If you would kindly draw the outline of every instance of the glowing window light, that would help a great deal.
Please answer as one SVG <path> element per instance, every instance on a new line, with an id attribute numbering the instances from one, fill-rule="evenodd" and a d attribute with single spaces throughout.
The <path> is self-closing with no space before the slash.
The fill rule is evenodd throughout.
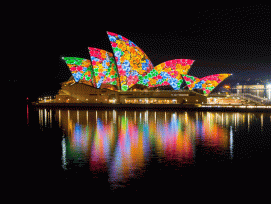
<path id="1" fill-rule="evenodd" d="M 164 62 L 158 65 L 146 75 L 143 77 L 144 76 L 139 76 L 139 80 L 138 84 L 141 84 L 146 86 L 153 87 L 163 86 L 170 85 L 175 90 L 179 90 L 182 83 L 183 83 L 182 74 L 187 74 L 187 73 L 191 67 L 191 66 L 194 62 L 194 60 L 186 59 L 174 59 L 176 60 L 172 60 Z"/>
<path id="2" fill-rule="evenodd" d="M 97 88 L 100 88 L 102 84 L 106 84 L 115 85 L 118 87 L 120 86 L 119 78 L 116 65 L 113 56 L 113 54 L 104 50 L 89 47 L 89 54 L 90 54 L 94 72 L 95 79 L 97 83 Z"/>
<path id="3" fill-rule="evenodd" d="M 120 78 L 121 90 L 126 91 L 131 87 L 136 84 L 139 80 L 139 75 L 144 76 L 153 69 L 153 65 L 151 61 L 143 51 L 136 45 L 131 41 L 124 37 L 115 33 L 107 32 L 115 57 Z"/>
<path id="4" fill-rule="evenodd" d="M 80 80 L 89 82 L 89 84 L 95 86 L 95 82 L 93 79 L 93 74 L 92 70 L 91 61 L 87 59 L 72 57 L 64 57 L 62 58 L 66 63 L 68 67 L 69 67 L 73 77 L 74 77 L 75 82 L 79 82 Z"/>

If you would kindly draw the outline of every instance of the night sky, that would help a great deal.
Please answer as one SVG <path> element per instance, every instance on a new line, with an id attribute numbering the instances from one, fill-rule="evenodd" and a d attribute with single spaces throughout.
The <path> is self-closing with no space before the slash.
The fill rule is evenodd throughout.
<path id="1" fill-rule="evenodd" d="M 198 77 L 222 73 L 230 73 L 234 74 L 226 82 L 234 84 L 238 80 L 246 81 L 248 79 L 265 77 L 271 74 L 271 7 L 263 4 L 257 5 L 223 6 L 205 6 L 196 8 L 191 5 L 185 9 L 179 8 L 164 13 L 163 10 L 158 10 L 143 20 L 139 10 L 133 18 L 129 19 L 128 26 L 121 26 L 121 20 L 112 16 L 103 22 L 98 21 L 99 16 L 93 14 L 81 21 L 79 15 L 68 15 L 68 12 L 62 11 L 54 21 L 53 27 L 45 19 L 33 34 L 42 33 L 42 37 L 33 41 L 32 53 L 27 53 L 31 56 L 38 57 L 34 64 L 26 64 L 27 72 L 20 69 L 9 78 L 9 83 L 20 84 L 23 96 L 30 95 L 35 101 L 36 97 L 45 93 L 49 94 L 59 89 L 59 83 L 68 80 L 71 74 L 61 57 L 80 57 L 89 59 L 88 47 L 94 47 L 113 52 L 106 31 L 119 34 L 131 40 L 145 52 L 155 66 L 165 61 L 179 58 L 196 60 L 188 74 Z M 31 73 L 38 69 L 39 71 L 36 77 L 32 77 Z"/>

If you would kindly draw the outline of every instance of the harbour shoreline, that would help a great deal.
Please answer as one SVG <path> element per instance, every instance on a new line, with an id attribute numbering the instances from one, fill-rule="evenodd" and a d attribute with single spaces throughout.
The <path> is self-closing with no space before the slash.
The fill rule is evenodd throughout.
<path id="1" fill-rule="evenodd" d="M 138 110 L 173 110 L 196 111 L 220 111 L 225 112 L 229 111 L 238 112 L 271 112 L 271 106 L 251 105 L 227 105 L 207 104 L 203 104 L 205 105 L 199 104 L 115 104 L 93 103 L 32 103 L 35 107 L 42 108 L 48 108 L 46 107 L 55 108 L 61 108 L 92 109 L 99 109 L 97 110 L 103 109 Z"/>

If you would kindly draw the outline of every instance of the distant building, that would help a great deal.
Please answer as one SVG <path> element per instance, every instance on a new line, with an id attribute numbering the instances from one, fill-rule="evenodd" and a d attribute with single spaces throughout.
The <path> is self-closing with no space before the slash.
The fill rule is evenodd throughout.
<path id="1" fill-rule="evenodd" d="M 261 84 L 252 84 L 248 85 L 246 84 L 242 85 L 238 84 L 233 88 L 233 92 L 239 95 L 240 94 L 249 94 L 263 98 L 269 98 L 270 100 L 270 87 L 268 86 L 266 87 L 265 85 Z"/>

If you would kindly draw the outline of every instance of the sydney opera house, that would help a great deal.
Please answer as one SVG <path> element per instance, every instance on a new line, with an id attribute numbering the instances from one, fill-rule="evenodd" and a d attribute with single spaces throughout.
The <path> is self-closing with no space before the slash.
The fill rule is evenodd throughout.
<path id="1" fill-rule="evenodd" d="M 122 103 L 141 104 L 172 104 L 195 103 L 205 103 L 209 94 L 223 81 L 231 74 L 217 74 L 199 78 L 188 75 L 189 69 L 193 66 L 194 60 L 188 59 L 176 59 L 164 62 L 156 66 L 154 66 L 146 54 L 136 45 L 128 39 L 115 33 L 107 32 L 112 47 L 113 53 L 103 50 L 89 47 L 88 50 L 90 55 L 89 59 L 70 57 L 64 57 L 62 58 L 70 69 L 72 75 L 68 81 L 62 83 L 62 87 L 53 102 L 60 103 L 113 103 L 118 104 Z"/>

